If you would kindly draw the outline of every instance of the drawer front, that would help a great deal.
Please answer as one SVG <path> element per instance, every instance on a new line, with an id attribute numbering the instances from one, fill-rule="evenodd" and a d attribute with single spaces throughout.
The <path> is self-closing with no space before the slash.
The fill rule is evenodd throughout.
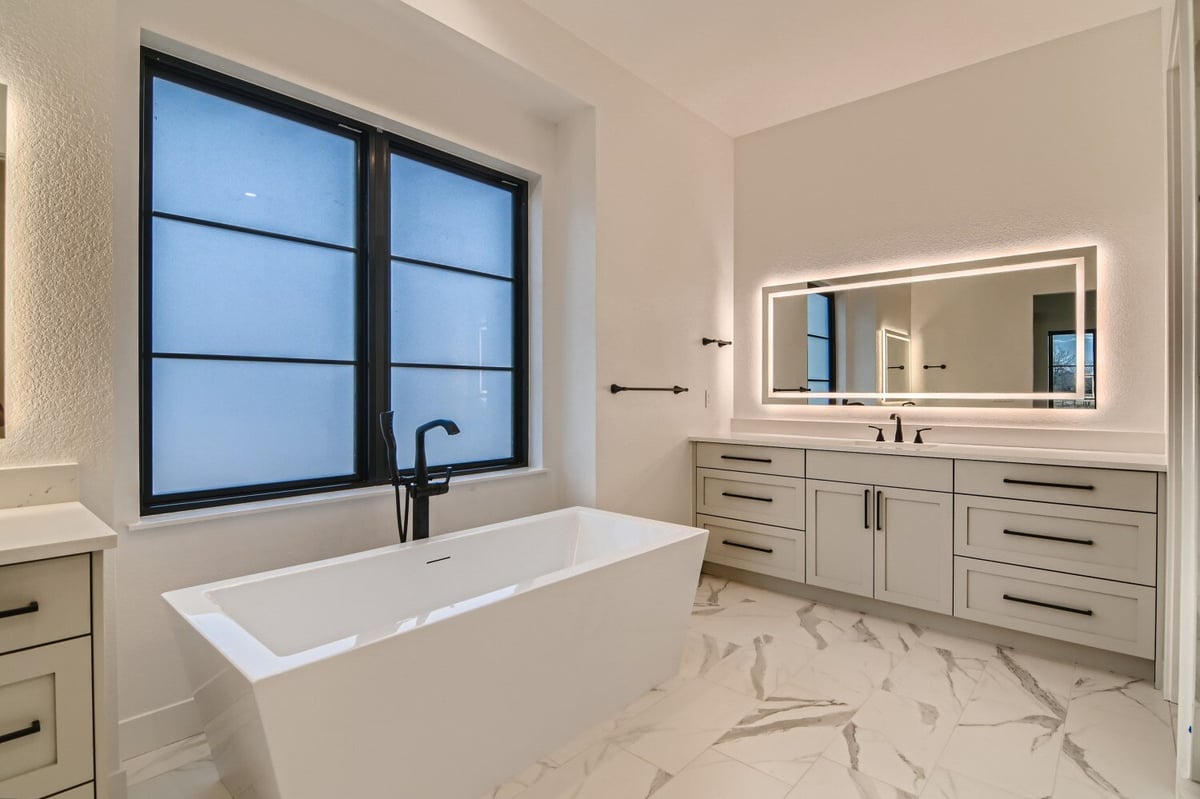
<path id="1" fill-rule="evenodd" d="M 700 467 L 736 471 L 798 477 L 805 477 L 805 450 L 749 445 L 705 443 L 698 443 L 696 453 L 696 465 Z"/>
<path id="2" fill-rule="evenodd" d="M 958 495 L 955 499 L 955 554 L 1152 586 L 1156 584 L 1157 544 L 1156 515 L 1137 512 L 1068 506 L 1044 503 Z"/>
<path id="3" fill-rule="evenodd" d="M 747 474 L 721 470 L 697 469 L 697 513 L 718 516 L 796 529 L 804 529 L 804 480 L 798 478 Z"/>
<path id="4" fill-rule="evenodd" d="M 957 460 L 955 464 L 955 490 L 959 493 L 1137 511 L 1153 513 L 1157 511 L 1157 478 L 1156 473 L 1027 464 Z"/>
<path id="5" fill-rule="evenodd" d="M 800 582 L 804 580 L 804 563 L 803 533 L 746 522 L 698 515 L 696 524 L 710 531 L 705 560 Z"/>
<path id="6" fill-rule="evenodd" d="M 94 783 L 89 783 L 86 785 L 82 785 L 62 793 L 56 794 L 47 799 L 95 799 L 95 794 Z"/>
<path id="7" fill-rule="evenodd" d="M 955 616 L 958 617 L 1148 659 L 1155 657 L 1155 592 L 1153 588 L 960 557 L 955 557 Z"/>
<path id="8" fill-rule="evenodd" d="M 93 779 L 91 663 L 91 638 L 84 637 L 0 656 L 0 736 L 15 736 L 0 745 L 0 796 L 27 799 L 48 796 Z"/>
<path id="9" fill-rule="evenodd" d="M 949 459 L 912 456 L 838 452 L 813 450 L 808 452 L 807 477 L 815 479 L 904 488 L 932 490 L 949 492 L 953 490 L 953 461 Z"/>
<path id="10" fill-rule="evenodd" d="M 90 555 L 82 555 L 23 563 L 0 567 L 0 653 L 11 651 L 87 634 L 91 631 Z"/>

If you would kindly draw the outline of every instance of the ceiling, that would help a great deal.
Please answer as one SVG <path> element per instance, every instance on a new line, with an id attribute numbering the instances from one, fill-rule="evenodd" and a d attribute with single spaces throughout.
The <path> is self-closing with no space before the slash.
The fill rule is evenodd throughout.
<path id="1" fill-rule="evenodd" d="M 735 137 L 892 89 L 968 65 L 1160 7 L 1163 0 L 523 0 L 531 6 L 658 89 Z"/>

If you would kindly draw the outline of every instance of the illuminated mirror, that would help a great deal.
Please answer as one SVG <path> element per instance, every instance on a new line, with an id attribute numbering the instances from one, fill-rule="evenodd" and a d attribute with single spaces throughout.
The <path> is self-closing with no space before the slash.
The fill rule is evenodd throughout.
<path id="1" fill-rule="evenodd" d="M 6 190 L 7 168 L 6 160 L 7 146 L 7 88 L 0 83 L 0 343 L 3 339 L 3 318 L 2 313 L 4 292 L 3 281 L 6 246 Z M 0 437 L 4 436 L 5 426 L 4 400 L 4 364 L 2 347 L 0 347 Z"/>
<path id="2" fill-rule="evenodd" d="M 1037 408 L 1095 408 L 1097 392 L 1096 247 L 1083 248 L 859 275 L 765 287 L 763 291 L 764 346 L 763 401 L 769 403 L 970 406 Z"/>

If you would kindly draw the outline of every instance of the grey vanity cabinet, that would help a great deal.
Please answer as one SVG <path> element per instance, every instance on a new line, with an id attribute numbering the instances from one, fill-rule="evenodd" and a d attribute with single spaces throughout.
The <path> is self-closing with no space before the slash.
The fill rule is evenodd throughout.
<path id="1" fill-rule="evenodd" d="M 953 495 L 935 491 L 895 488 L 809 479 L 807 487 L 808 524 L 807 545 L 807 583 L 931 611 L 951 613 L 953 600 Z"/>

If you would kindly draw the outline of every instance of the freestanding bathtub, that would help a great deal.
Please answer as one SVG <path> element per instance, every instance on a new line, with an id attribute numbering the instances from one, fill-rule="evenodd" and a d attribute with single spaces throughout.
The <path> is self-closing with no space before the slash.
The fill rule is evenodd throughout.
<path id="1" fill-rule="evenodd" d="M 672 675 L 677 668 L 708 533 L 703 530 L 582 508 L 573 508 L 409 543 L 163 594 L 181 620 L 179 638 L 218 770 L 235 799 L 474 799 Z"/>

